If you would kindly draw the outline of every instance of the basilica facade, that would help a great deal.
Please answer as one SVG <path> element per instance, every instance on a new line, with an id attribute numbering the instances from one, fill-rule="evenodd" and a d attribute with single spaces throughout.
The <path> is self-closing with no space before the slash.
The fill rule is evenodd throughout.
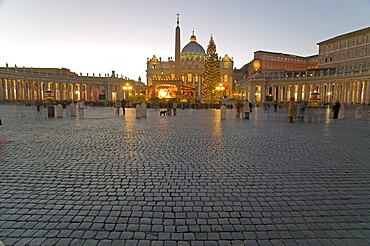
<path id="1" fill-rule="evenodd" d="M 169 56 L 167 60 L 154 56 L 147 59 L 147 68 L 146 72 L 147 76 L 147 93 L 146 97 L 149 101 L 151 98 L 184 100 L 190 102 L 197 102 L 202 100 L 202 90 L 203 76 L 205 69 L 206 52 L 202 46 L 197 41 L 194 31 L 190 37 L 190 42 L 184 46 L 180 53 L 180 47 L 179 43 L 180 37 L 179 24 L 176 28 L 175 53 L 175 59 Z M 233 88 L 233 84 L 234 80 L 233 75 L 233 68 L 234 64 L 233 59 L 226 54 L 224 57 L 220 57 L 219 59 L 221 75 L 220 82 L 221 80 L 220 88 L 222 88 L 224 97 L 227 98 L 232 98 L 234 89 Z"/>

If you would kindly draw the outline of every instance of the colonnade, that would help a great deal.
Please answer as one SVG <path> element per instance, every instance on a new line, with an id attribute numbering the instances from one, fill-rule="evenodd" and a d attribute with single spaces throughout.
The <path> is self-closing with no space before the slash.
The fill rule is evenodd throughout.
<path id="1" fill-rule="evenodd" d="M 370 104 L 370 75 L 359 78 L 348 78 L 344 79 L 329 77 L 325 78 L 321 77 L 316 79 L 312 78 L 304 80 L 291 78 L 287 79 L 281 79 L 275 80 L 271 79 L 252 79 L 238 85 L 234 94 L 234 98 L 242 100 L 248 99 L 250 101 L 256 103 L 263 103 L 267 101 L 288 102 L 293 96 L 296 101 L 304 101 L 308 102 L 312 99 L 313 95 L 317 95 L 320 105 L 331 104 L 337 100 L 346 104 Z"/>
<path id="2" fill-rule="evenodd" d="M 95 77 L 81 76 L 55 77 L 55 75 L 49 74 L 33 74 L 21 73 L 13 71 L 2 71 L 0 68 L 0 101 L 21 101 L 30 102 L 38 100 L 46 100 L 45 92 L 50 91 L 54 94 L 54 100 L 61 101 L 77 101 L 81 100 L 88 101 L 113 101 L 120 100 L 123 98 L 128 99 L 128 96 L 132 94 L 136 95 L 135 81 L 114 77 Z M 124 91 L 121 87 L 128 83 L 134 88 L 130 91 Z"/>

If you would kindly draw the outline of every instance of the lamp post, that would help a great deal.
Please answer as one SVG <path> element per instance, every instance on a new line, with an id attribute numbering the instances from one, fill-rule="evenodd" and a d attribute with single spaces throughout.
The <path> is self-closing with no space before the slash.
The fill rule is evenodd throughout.
<path id="1" fill-rule="evenodd" d="M 128 92 L 134 88 L 128 84 L 130 83 L 126 83 L 126 85 L 121 88 L 125 91 L 124 95 L 125 93 L 125 99 L 128 100 L 128 94 L 126 97 L 126 93 L 130 93 Z"/>
<path id="2" fill-rule="evenodd" d="M 220 103 L 222 103 L 222 96 L 224 96 L 225 88 L 225 86 L 221 83 L 217 86 L 216 86 L 215 90 L 216 88 L 216 90 L 221 92 L 222 93 L 220 97 Z"/>

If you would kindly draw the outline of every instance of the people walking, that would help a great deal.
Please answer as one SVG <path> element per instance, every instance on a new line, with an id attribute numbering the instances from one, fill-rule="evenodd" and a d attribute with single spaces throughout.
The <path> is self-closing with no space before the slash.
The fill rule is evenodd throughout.
<path id="1" fill-rule="evenodd" d="M 177 103 L 175 99 L 172 104 L 173 110 L 173 115 L 177 115 Z"/>
<path id="2" fill-rule="evenodd" d="M 244 115 L 244 119 L 249 119 L 249 115 L 251 111 L 252 105 L 248 100 L 244 100 L 246 101 L 243 104 L 243 109 L 242 111 Z"/>
<path id="3" fill-rule="evenodd" d="M 37 107 L 37 111 L 41 111 L 40 110 L 42 104 L 41 100 L 37 100 L 35 103 L 36 107 Z"/>
<path id="4" fill-rule="evenodd" d="M 123 115 L 125 115 L 125 111 L 126 101 L 127 100 L 123 99 L 121 101 L 122 111 L 123 109 Z"/>
<path id="5" fill-rule="evenodd" d="M 304 114 L 306 106 L 306 103 L 304 101 L 300 101 L 298 104 L 297 115 L 296 114 L 297 120 L 299 120 L 303 122 L 304 120 Z"/>
<path id="6" fill-rule="evenodd" d="M 236 106 L 236 118 L 239 119 L 240 118 L 240 114 L 242 110 L 243 106 L 243 104 L 239 101 L 237 101 L 235 108 Z"/>
<path id="7" fill-rule="evenodd" d="M 171 100 L 170 99 L 167 103 L 167 115 L 170 116 L 172 115 L 173 104 Z"/>
<path id="8" fill-rule="evenodd" d="M 338 116 L 340 108 L 340 103 L 337 99 L 334 105 L 333 104 L 332 110 L 334 114 L 333 115 L 333 119 L 338 119 Z"/>
<path id="9" fill-rule="evenodd" d="M 79 115 L 81 116 L 84 115 L 84 103 L 82 100 L 77 102 L 77 107 L 79 111 Z"/>
<path id="10" fill-rule="evenodd" d="M 293 118 L 296 117 L 297 113 L 297 105 L 293 96 L 288 103 L 288 116 L 290 119 L 290 123 L 294 123 Z"/>
<path id="11" fill-rule="evenodd" d="M 117 100 L 115 104 L 116 109 L 115 113 L 119 115 L 121 104 L 119 100 Z"/>
<path id="12" fill-rule="evenodd" d="M 278 104 L 275 100 L 274 105 L 274 112 L 277 112 Z"/>

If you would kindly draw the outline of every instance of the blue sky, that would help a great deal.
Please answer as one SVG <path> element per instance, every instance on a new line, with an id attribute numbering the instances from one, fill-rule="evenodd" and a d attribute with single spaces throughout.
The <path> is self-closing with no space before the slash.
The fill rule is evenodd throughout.
<path id="1" fill-rule="evenodd" d="M 106 74 L 114 70 L 119 74 L 136 80 L 139 76 L 146 82 L 146 60 L 154 55 L 165 60 L 169 57 L 174 57 L 174 44 L 176 21 L 176 13 L 180 13 L 181 47 L 185 46 L 189 41 L 191 33 L 194 29 L 198 41 L 206 50 L 211 33 L 214 38 L 219 56 L 227 54 L 234 59 L 234 67 L 239 68 L 253 59 L 253 52 L 261 50 L 307 56 L 318 54 L 318 48 L 316 43 L 342 34 L 370 26 L 370 0 L 312 0 L 308 1 L 298 0 L 231 0 L 225 1 L 203 0 L 159 0 L 155 1 L 141 0 L 16 0 L 0 0 L 0 65 L 36 67 L 68 68 L 77 73 Z"/>

